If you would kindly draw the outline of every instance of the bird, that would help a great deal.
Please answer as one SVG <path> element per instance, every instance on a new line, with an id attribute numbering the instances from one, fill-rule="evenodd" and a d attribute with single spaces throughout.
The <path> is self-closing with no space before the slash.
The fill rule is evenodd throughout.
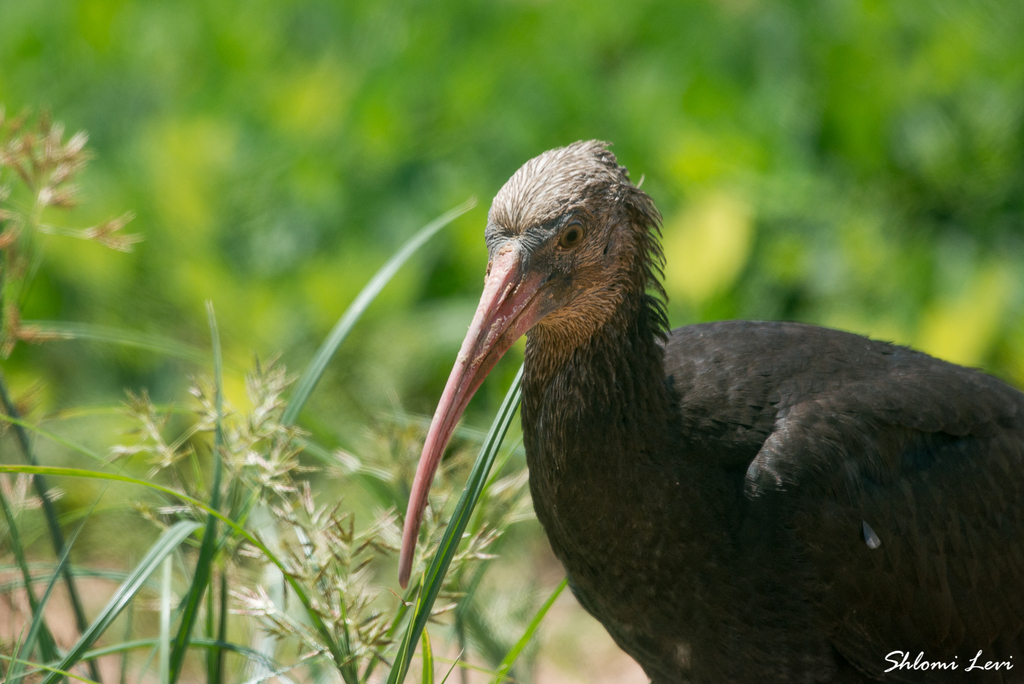
<path id="1" fill-rule="evenodd" d="M 583 141 L 545 152 L 525 163 L 496 194 L 487 217 L 485 240 L 489 258 L 482 297 L 430 426 L 406 511 L 399 577 L 405 587 L 431 480 L 457 421 L 486 375 L 517 339 L 526 334 L 521 413 L 530 490 L 537 516 L 579 602 L 656 684 L 687 682 L 1024 682 L 1024 394 L 991 375 L 861 335 L 793 322 L 718 321 L 668 329 L 660 239 L 661 215 L 603 141 Z"/>

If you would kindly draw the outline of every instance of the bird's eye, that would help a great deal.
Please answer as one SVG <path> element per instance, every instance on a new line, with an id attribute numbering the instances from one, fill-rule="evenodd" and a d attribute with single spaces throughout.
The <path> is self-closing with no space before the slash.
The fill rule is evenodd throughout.
<path id="1" fill-rule="evenodd" d="M 562 233 L 559 240 L 559 246 L 566 249 L 572 248 L 579 244 L 584 234 L 584 230 L 582 224 L 578 221 L 572 221 L 565 229 Z"/>

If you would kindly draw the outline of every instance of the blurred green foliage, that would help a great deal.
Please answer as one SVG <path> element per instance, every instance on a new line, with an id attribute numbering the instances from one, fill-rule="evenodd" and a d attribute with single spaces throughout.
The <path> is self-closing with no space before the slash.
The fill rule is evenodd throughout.
<path id="1" fill-rule="evenodd" d="M 622 2 L 194 2 L 101 0 L 21 2 L 0 1 L 0 99 L 9 109 L 48 107 L 72 130 L 87 129 L 96 158 L 87 175 L 83 222 L 133 209 L 145 241 L 130 257 L 87 245 L 53 242 L 27 304 L 25 317 L 101 323 L 206 344 L 202 302 L 210 297 L 219 313 L 229 359 L 280 351 L 298 368 L 374 270 L 422 223 L 473 194 L 482 204 L 445 232 L 389 286 L 318 392 L 321 414 L 354 423 L 395 400 L 418 412 L 429 412 L 473 307 L 486 259 L 481 237 L 489 198 L 522 162 L 545 149 L 583 138 L 605 138 L 663 211 L 673 325 L 723 316 L 805 320 L 896 340 L 1024 382 L 1024 6 L 1018 0 L 885 2 L 881 0 Z M 48 408 L 119 396 L 124 386 L 148 386 L 157 399 L 181 388 L 180 367 L 157 355 L 64 343 L 21 349 L 9 363 L 16 387 L 44 377 Z"/>

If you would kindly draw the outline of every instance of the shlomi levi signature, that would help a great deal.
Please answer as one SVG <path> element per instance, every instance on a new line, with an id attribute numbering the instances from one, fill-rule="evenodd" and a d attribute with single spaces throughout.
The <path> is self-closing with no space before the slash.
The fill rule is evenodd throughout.
<path id="1" fill-rule="evenodd" d="M 961 668 L 956 655 L 951 661 L 931 661 L 926 659 L 924 652 L 919 652 L 914 660 L 910 660 L 911 653 L 897 650 L 886 655 L 885 660 L 891 664 L 883 673 L 887 673 L 896 670 L 957 670 Z M 983 651 L 979 650 L 963 670 L 965 672 L 1007 670 L 1013 669 L 1012 656 L 1007 661 L 999 661 L 983 660 Z"/>

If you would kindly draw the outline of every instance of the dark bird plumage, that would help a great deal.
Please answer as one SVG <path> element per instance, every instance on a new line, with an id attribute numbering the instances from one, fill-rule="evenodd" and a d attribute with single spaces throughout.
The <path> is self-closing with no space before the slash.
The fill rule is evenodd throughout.
<path id="1" fill-rule="evenodd" d="M 518 170 L 494 199 L 485 233 L 490 259 L 483 298 L 431 427 L 407 516 L 401 575 L 404 584 L 430 479 L 456 420 L 484 376 L 509 346 L 527 330 L 522 416 L 533 504 L 577 597 L 656 683 L 698 682 L 1024 681 L 1024 395 L 990 375 L 857 335 L 796 323 L 720 322 L 667 330 L 659 280 L 658 211 L 601 142 L 582 142 L 541 154 Z M 942 663 L 946 669 L 908 669 L 894 652 L 908 653 L 907 663 Z M 980 670 L 988 662 L 1012 665 Z"/>

